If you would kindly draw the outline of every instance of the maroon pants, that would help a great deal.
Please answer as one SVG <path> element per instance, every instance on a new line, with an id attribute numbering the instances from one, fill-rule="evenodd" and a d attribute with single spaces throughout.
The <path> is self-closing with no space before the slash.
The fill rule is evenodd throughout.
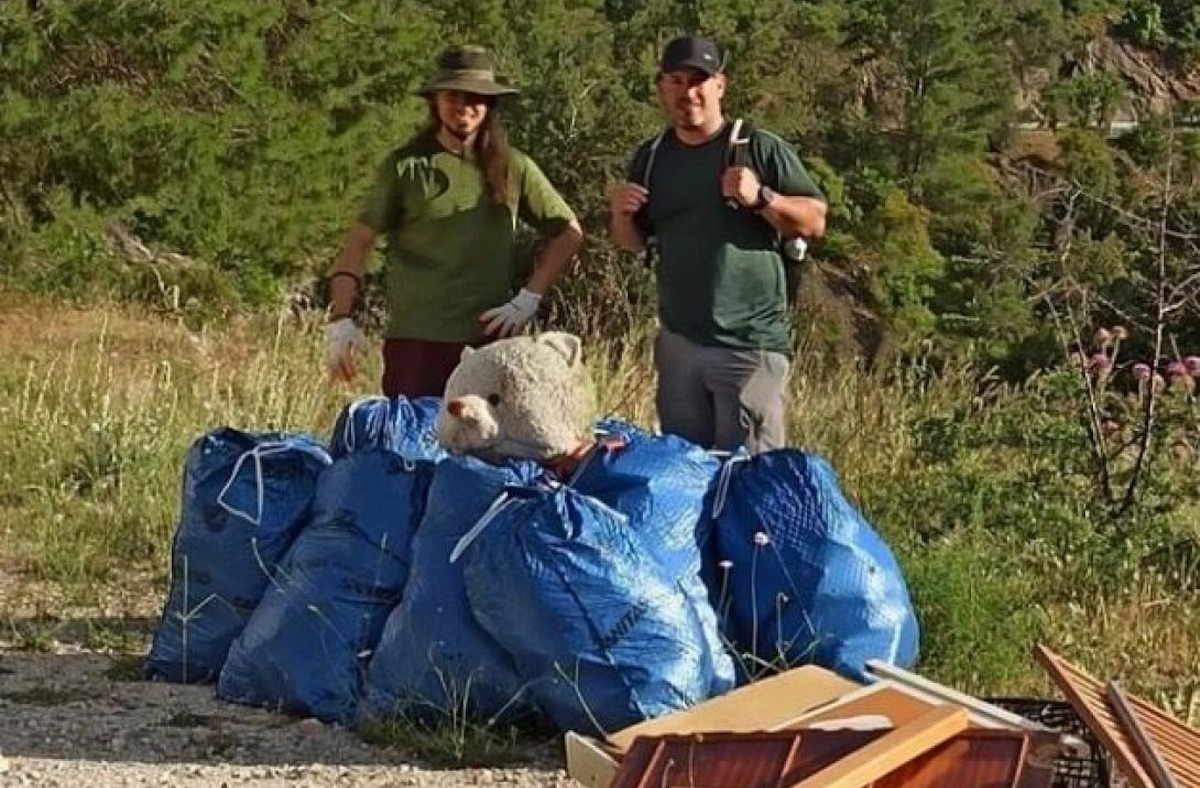
<path id="1" fill-rule="evenodd" d="M 382 391 L 385 396 L 392 397 L 402 395 L 411 399 L 424 396 L 442 397 L 448 378 L 460 360 L 465 343 L 440 342 L 410 339 L 385 339 L 383 347 L 383 362 Z"/>

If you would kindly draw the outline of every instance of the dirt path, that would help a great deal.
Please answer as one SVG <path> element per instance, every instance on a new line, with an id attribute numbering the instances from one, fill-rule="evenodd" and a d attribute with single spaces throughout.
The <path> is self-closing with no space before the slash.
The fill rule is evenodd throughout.
<path id="1" fill-rule="evenodd" d="M 352 733 L 319 723 L 218 701 L 211 688 L 146 682 L 135 679 L 136 658 L 100 654 L 71 644 L 58 644 L 50 654 L 0 647 L 0 786 L 77 787 L 164 786 L 191 788 L 222 786 L 307 786 L 318 787 L 449 786 L 499 784 L 528 788 L 577 787 L 562 771 L 561 749 L 550 745 L 530 753 L 527 764 L 485 769 L 437 769 L 395 748 L 369 745 Z"/>

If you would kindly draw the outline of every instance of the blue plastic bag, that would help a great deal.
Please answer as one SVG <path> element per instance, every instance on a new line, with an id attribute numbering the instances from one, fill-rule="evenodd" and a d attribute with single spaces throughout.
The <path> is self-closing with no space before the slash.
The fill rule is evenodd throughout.
<path id="1" fill-rule="evenodd" d="M 568 483 L 580 492 L 597 498 L 628 517 L 632 525 L 647 537 L 647 544 L 670 575 L 699 573 L 700 565 L 699 544 L 704 541 L 709 523 L 702 520 L 706 497 L 714 487 L 721 467 L 720 461 L 700 447 L 675 435 L 654 435 L 627 424 L 617 431 L 612 422 L 605 422 L 605 430 L 620 437 L 623 442 L 610 445 L 599 443 L 584 458 Z"/>
<path id="2" fill-rule="evenodd" d="M 307 520 L 318 475 L 332 460 L 317 439 L 304 434 L 248 433 L 223 426 L 194 441 L 187 454 L 183 476 L 181 513 L 172 548 L 171 579 L 166 604 L 143 668 L 145 677 L 183 683 L 206 682 L 215 679 L 225 660 L 230 645 L 243 628 L 258 603 L 278 561 Z"/>
<path id="3" fill-rule="evenodd" d="M 358 450 L 378 447 L 386 449 L 412 460 L 439 460 L 447 454 L 437 441 L 436 421 L 441 402 L 441 397 L 422 397 L 418 398 L 371 396 L 357 399 L 345 406 L 335 422 L 330 443 L 330 453 L 335 459 Z"/>
<path id="4" fill-rule="evenodd" d="M 646 719 L 694 705 L 712 695 L 714 659 L 698 611 L 673 578 L 664 571 L 626 517 L 597 500 L 563 485 L 509 491 L 512 497 L 498 508 L 463 555 L 467 593 L 475 619 L 511 656 L 541 710 L 561 728 L 602 735 Z"/>
<path id="5" fill-rule="evenodd" d="M 902 667 L 911 667 L 918 655 L 919 627 L 902 572 L 888 546 L 841 491 L 836 473 L 825 459 L 793 449 L 781 449 L 750 457 L 736 457 L 727 464 L 714 507 L 717 559 L 722 562 L 720 615 L 727 630 L 747 657 L 738 665 L 750 676 L 775 668 L 814 663 L 861 682 L 869 679 L 864 665 L 873 658 Z"/>
<path id="6" fill-rule="evenodd" d="M 448 456 L 437 464 L 430 485 L 425 512 L 412 543 L 412 561 L 408 583 L 402 600 L 389 617 L 368 669 L 364 709 L 372 717 L 383 718 L 401 715 L 431 720 L 448 717 L 483 722 L 495 720 L 513 721 L 531 710 L 512 659 L 475 622 L 468 607 L 461 563 L 450 563 L 450 556 L 459 539 L 482 518 L 508 485 L 524 484 L 542 472 L 533 461 L 518 460 L 495 465 L 470 457 Z"/>
<path id="7" fill-rule="evenodd" d="M 569 482 L 572 488 L 596 498 L 627 517 L 630 525 L 639 535 L 668 578 L 673 578 L 698 611 L 714 660 L 712 694 L 723 694 L 735 685 L 734 664 L 724 644 L 707 586 L 701 575 L 703 552 L 706 548 L 710 524 L 709 501 L 721 468 L 720 460 L 699 446 L 675 435 L 654 435 L 629 424 L 607 419 L 599 424 L 598 432 L 621 440 L 609 446 L 602 441 L 586 455 Z"/>
<path id="8" fill-rule="evenodd" d="M 217 685 L 217 697 L 233 702 L 266 707 L 352 726 L 357 718 L 367 664 L 389 614 L 399 602 L 408 579 L 412 536 L 422 515 L 433 464 L 428 461 L 411 461 L 385 449 L 370 447 L 342 457 L 324 471 L 317 486 L 311 523 L 302 531 L 279 566 L 276 577 L 244 629 L 231 648 Z"/>

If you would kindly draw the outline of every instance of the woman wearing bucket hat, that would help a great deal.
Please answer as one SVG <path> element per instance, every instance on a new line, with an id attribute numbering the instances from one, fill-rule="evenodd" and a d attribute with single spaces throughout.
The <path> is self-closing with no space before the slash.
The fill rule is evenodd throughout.
<path id="1" fill-rule="evenodd" d="M 508 145 L 497 111 L 497 99 L 519 91 L 497 81 L 490 52 L 479 46 L 459 46 L 442 53 L 435 76 L 417 92 L 429 102 L 430 124 L 402 146 L 387 155 L 330 272 L 331 317 L 327 327 L 329 372 L 337 379 L 351 380 L 355 375 L 355 358 L 365 342 L 352 317 L 353 304 L 360 292 L 366 261 L 379 235 L 386 237 L 385 291 L 388 315 L 383 352 L 383 393 L 387 396 L 440 396 L 464 348 L 517 333 L 532 319 L 545 292 L 561 277 L 583 241 L 578 218 L 531 158 Z M 545 241 L 530 277 L 515 294 L 517 219 L 529 224 Z"/>

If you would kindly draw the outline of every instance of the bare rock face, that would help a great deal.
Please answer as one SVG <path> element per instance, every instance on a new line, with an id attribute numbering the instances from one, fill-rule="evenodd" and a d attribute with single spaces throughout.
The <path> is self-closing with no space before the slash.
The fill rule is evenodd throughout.
<path id="1" fill-rule="evenodd" d="M 1114 119 L 1136 121 L 1139 115 L 1163 113 L 1182 102 L 1200 101 L 1200 68 L 1181 73 L 1163 52 L 1106 37 L 1092 40 L 1076 67 L 1080 73 L 1094 73 L 1102 70 L 1120 75 L 1130 95 L 1128 106 Z"/>
<path id="2" fill-rule="evenodd" d="M 1184 74 L 1173 70 L 1162 53 L 1136 47 L 1131 44 L 1108 41 L 1101 41 L 1098 53 L 1103 62 L 1124 77 L 1134 93 L 1145 100 L 1151 112 L 1162 112 L 1175 103 L 1186 101 L 1200 101 L 1200 67 Z"/>
<path id="3" fill-rule="evenodd" d="M 1183 74 L 1174 68 L 1162 52 L 1143 48 L 1130 43 L 1104 38 L 1091 42 L 1086 55 L 1092 70 L 1106 70 L 1120 74 L 1133 98 L 1133 110 L 1151 114 L 1164 112 L 1180 102 L 1200 100 L 1200 68 Z"/>
<path id="4" fill-rule="evenodd" d="M 1200 102 L 1200 67 L 1184 71 L 1164 52 L 1101 35 L 1090 41 L 1081 53 L 1063 55 L 1058 64 L 1058 78 L 1107 73 L 1119 76 L 1128 96 L 1115 110 L 1111 118 L 1114 129 L 1120 131 L 1136 125 L 1141 118 L 1165 113 L 1185 102 Z M 1017 104 L 1031 125 L 1045 125 L 1047 120 L 1041 108 L 1041 92 L 1053 81 L 1054 76 L 1049 69 L 1028 69 L 1021 74 L 1021 84 L 1018 89 Z"/>

